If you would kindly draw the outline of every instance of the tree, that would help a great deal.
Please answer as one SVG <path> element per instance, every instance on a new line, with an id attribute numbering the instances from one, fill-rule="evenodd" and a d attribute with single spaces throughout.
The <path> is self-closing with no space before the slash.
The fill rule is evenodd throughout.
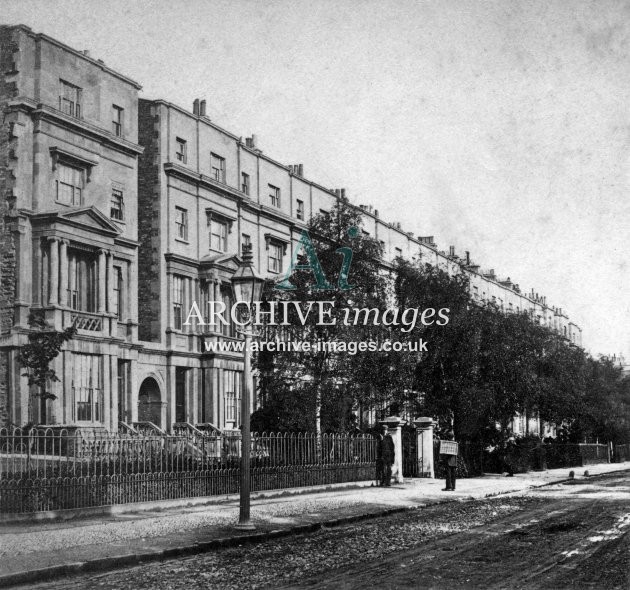
<path id="1" fill-rule="evenodd" d="M 289 340 L 340 345 L 341 351 L 334 350 L 327 346 L 317 350 L 296 350 L 258 354 L 255 361 L 261 375 L 260 397 L 267 411 L 278 417 L 277 425 L 281 428 L 301 421 L 295 419 L 296 413 L 306 416 L 311 430 L 320 433 L 326 430 L 342 428 L 350 422 L 348 398 L 361 379 L 353 369 L 352 355 L 343 350 L 343 345 L 369 338 L 370 326 L 345 324 L 345 310 L 351 308 L 382 310 L 386 304 L 386 283 L 381 271 L 382 250 L 379 242 L 361 232 L 362 215 L 343 198 L 333 210 L 316 215 L 309 223 L 308 236 L 300 245 L 291 273 L 278 284 L 267 286 L 266 297 L 268 303 L 296 302 L 300 308 L 288 306 L 288 326 L 265 325 L 264 340 Z M 318 305 L 326 309 L 326 326 L 319 321 Z M 305 321 L 299 316 L 311 307 Z"/>
<path id="2" fill-rule="evenodd" d="M 41 317 L 31 315 L 28 322 L 33 329 L 28 336 L 29 342 L 21 347 L 18 356 L 18 362 L 27 371 L 22 375 L 28 378 L 28 384 L 32 391 L 33 386 L 38 389 L 29 395 L 29 405 L 28 409 L 29 423 L 32 422 L 33 415 L 32 408 L 33 398 L 37 398 L 43 401 L 50 399 L 56 399 L 56 395 L 48 390 L 51 383 L 60 381 L 55 371 L 49 364 L 56 358 L 65 342 L 71 339 L 76 333 L 76 328 L 73 326 L 59 332 L 50 328 Z"/>

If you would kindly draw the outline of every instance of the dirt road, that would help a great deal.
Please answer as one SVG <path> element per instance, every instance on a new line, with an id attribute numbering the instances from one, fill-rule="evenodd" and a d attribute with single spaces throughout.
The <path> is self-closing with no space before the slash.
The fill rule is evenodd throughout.
<path id="1" fill-rule="evenodd" d="M 630 588 L 630 479 L 627 474 L 623 477 L 606 477 L 578 483 L 558 485 L 531 492 L 528 496 L 547 499 L 542 503 L 469 531 L 439 539 L 387 557 L 371 564 L 361 563 L 293 584 L 289 587 L 328 589 L 348 588 L 357 589 L 378 587 L 383 588 L 553 588 Z"/>
<path id="2" fill-rule="evenodd" d="M 428 507 L 299 536 L 271 540 L 255 545 L 228 548 L 203 554 L 99 574 L 86 574 L 31 586 L 35 588 L 84 588 L 149 590 L 275 588 L 359 589 L 364 588 L 537 588 L 553 589 L 576 588 L 630 589 L 630 471 L 577 482 L 558 484 L 523 493 L 483 500 L 456 502 Z"/>

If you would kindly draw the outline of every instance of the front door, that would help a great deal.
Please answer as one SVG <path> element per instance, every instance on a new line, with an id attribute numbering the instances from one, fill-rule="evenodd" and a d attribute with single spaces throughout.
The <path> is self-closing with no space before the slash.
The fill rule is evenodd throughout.
<path id="1" fill-rule="evenodd" d="M 158 384 L 153 378 L 148 378 L 142 383 L 138 398 L 138 422 L 151 422 L 162 429 L 162 407 L 161 396 Z"/>

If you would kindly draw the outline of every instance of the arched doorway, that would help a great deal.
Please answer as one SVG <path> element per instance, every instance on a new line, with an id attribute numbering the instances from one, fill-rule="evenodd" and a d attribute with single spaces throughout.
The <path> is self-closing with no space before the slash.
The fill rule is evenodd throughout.
<path id="1" fill-rule="evenodd" d="M 160 390 L 158 384 L 154 378 L 148 377 L 142 383 L 138 397 L 138 422 L 150 422 L 162 428 L 162 403 Z"/>

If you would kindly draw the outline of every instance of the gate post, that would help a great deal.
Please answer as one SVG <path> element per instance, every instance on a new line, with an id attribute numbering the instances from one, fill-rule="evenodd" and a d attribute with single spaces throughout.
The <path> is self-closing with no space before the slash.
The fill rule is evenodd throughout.
<path id="1" fill-rule="evenodd" d="M 404 483 L 403 474 L 402 447 L 402 433 L 401 428 L 407 422 L 398 416 L 392 416 L 380 421 L 380 424 L 388 426 L 389 433 L 393 439 L 395 452 L 394 455 L 394 463 L 392 466 L 392 480 L 397 483 Z"/>
<path id="2" fill-rule="evenodd" d="M 433 432 L 435 422 L 429 417 L 422 417 L 414 420 L 414 424 L 417 430 L 417 447 L 418 477 L 435 478 L 434 469 Z"/>

